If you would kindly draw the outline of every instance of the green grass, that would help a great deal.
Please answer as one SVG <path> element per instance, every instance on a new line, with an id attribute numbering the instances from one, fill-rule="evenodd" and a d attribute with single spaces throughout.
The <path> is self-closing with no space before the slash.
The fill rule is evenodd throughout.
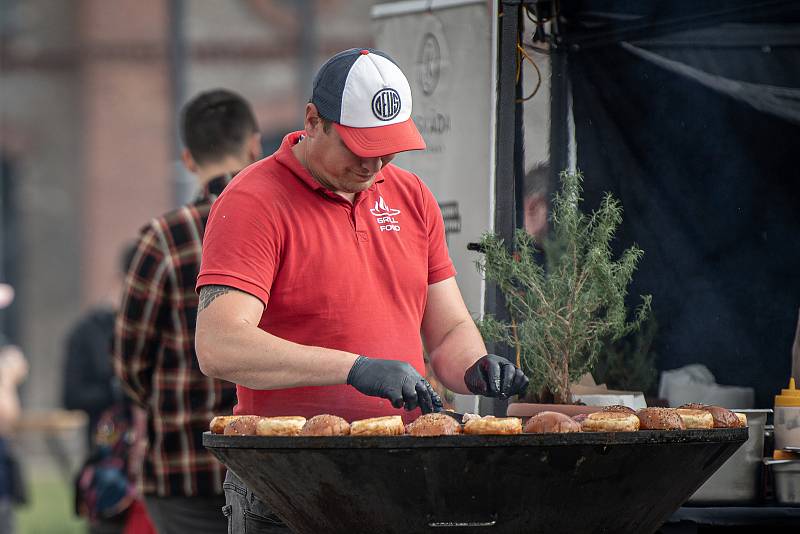
<path id="1" fill-rule="evenodd" d="M 17 509 L 17 527 L 18 534 L 85 534 L 87 530 L 85 521 L 73 514 L 73 496 L 72 489 L 56 472 L 38 474 L 34 472 L 28 472 L 29 503 Z"/>

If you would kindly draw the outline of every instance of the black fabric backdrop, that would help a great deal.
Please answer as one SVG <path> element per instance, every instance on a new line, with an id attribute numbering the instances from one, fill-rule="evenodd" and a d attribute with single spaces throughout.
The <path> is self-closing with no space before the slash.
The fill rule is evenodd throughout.
<path id="1" fill-rule="evenodd" d="M 790 353 L 800 301 L 800 123 L 756 110 L 753 106 L 647 61 L 617 43 L 568 53 L 568 71 L 572 89 L 578 163 L 585 176 L 585 207 L 596 208 L 604 191 L 611 191 L 623 204 L 624 220 L 616 239 L 619 251 L 636 241 L 646 254 L 634 279 L 631 295 L 651 293 L 659 330 L 656 340 L 659 370 L 666 370 L 697 362 L 707 365 L 720 383 L 755 387 L 757 407 L 770 407 L 777 389 L 785 387 L 790 373 Z M 767 47 L 768 37 L 759 45 L 723 46 L 686 43 L 677 45 L 664 38 L 657 44 L 633 43 L 637 46 L 725 79 L 800 89 L 800 46 Z"/>

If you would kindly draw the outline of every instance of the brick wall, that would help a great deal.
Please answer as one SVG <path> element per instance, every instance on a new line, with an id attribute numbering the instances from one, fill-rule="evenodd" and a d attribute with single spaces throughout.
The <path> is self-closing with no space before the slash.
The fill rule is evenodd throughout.
<path id="1" fill-rule="evenodd" d="M 86 308 L 118 295 L 114 282 L 120 249 L 148 219 L 174 206 L 178 163 L 174 158 L 176 104 L 172 102 L 171 69 L 167 53 L 170 40 L 168 2 L 132 0 L 27 0 L 9 3 L 3 12 L 0 82 L 0 149 L 11 156 L 16 172 L 21 229 L 19 267 L 23 275 L 17 290 L 21 345 L 31 361 L 31 375 L 22 393 L 26 408 L 48 408 L 60 405 L 63 344 L 67 331 Z M 223 86 L 240 92 L 252 102 L 265 136 L 277 136 L 297 127 L 309 90 L 300 83 L 296 13 L 284 0 L 184 0 L 186 48 L 184 100 L 203 90 Z M 370 0 L 316 0 L 316 67 L 338 49 L 371 45 Z"/>

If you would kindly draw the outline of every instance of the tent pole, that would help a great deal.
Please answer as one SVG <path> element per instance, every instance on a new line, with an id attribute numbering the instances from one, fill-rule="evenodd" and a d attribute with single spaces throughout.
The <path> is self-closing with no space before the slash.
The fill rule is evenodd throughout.
<path id="1" fill-rule="evenodd" d="M 518 103 L 521 87 L 516 78 L 517 46 L 520 37 L 522 4 L 518 1 L 504 1 L 500 4 L 499 23 L 499 42 L 497 64 L 497 102 L 495 180 L 495 192 L 494 231 L 510 245 L 517 225 L 517 194 L 519 183 L 522 178 L 520 174 L 522 147 L 520 107 Z M 492 314 L 499 319 L 507 319 L 508 315 L 502 293 L 495 284 L 486 283 L 486 312 Z M 481 405 L 481 412 L 502 416 L 506 414 L 507 401 L 493 401 L 485 398 Z M 515 358 L 509 347 L 496 345 L 488 349 L 514 362 Z"/>

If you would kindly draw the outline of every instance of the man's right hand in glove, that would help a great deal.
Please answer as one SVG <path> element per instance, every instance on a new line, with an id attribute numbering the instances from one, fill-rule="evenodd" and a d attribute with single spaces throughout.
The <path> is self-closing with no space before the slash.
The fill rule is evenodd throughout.
<path id="1" fill-rule="evenodd" d="M 442 402 L 438 395 L 424 378 L 408 363 L 395 360 L 372 359 L 359 355 L 348 373 L 347 383 L 365 395 L 381 397 L 390 400 L 395 408 L 403 407 L 407 410 L 413 410 L 418 407 L 425 413 L 442 410 Z"/>

